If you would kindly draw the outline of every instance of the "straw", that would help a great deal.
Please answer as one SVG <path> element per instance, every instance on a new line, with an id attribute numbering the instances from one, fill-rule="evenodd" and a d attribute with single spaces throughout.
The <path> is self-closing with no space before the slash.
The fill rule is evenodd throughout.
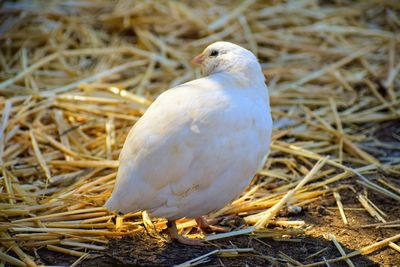
<path id="1" fill-rule="evenodd" d="M 333 194 L 336 201 L 337 205 L 339 209 L 340 214 L 344 224 L 347 225 L 348 223 L 348 221 L 345 214 L 342 202 L 341 201 L 341 197 L 339 193 L 338 192 L 334 192 Z"/>
<path id="2" fill-rule="evenodd" d="M 339 242 L 337 240 L 335 236 L 334 235 L 330 235 L 330 237 L 332 241 L 340 253 L 343 257 L 346 257 L 346 254 Z M 346 261 L 346 262 L 349 267 L 355 267 L 355 266 L 349 258 L 348 258 L 344 260 Z"/>
<path id="3" fill-rule="evenodd" d="M 255 250 L 252 248 L 236 248 L 232 249 L 217 249 L 198 257 L 180 264 L 174 266 L 177 267 L 188 267 L 197 265 L 201 263 L 204 263 L 208 261 L 208 258 L 213 255 L 220 254 L 223 256 L 228 257 L 236 256 L 240 253 L 242 253 L 251 252 Z"/>
<path id="4" fill-rule="evenodd" d="M 276 204 L 270 209 L 268 211 L 259 214 L 260 218 L 258 222 L 255 225 L 255 229 L 259 229 L 268 225 L 270 219 L 274 217 L 282 208 L 287 202 L 289 202 L 296 192 L 302 188 L 308 181 L 312 179 L 315 174 L 320 170 L 328 159 L 329 158 L 325 158 L 325 159 L 318 161 L 316 165 L 313 168 L 297 185 L 294 189 L 290 191 Z"/>
<path id="5" fill-rule="evenodd" d="M 208 235 L 204 239 L 212 242 L 239 235 L 248 235 L 252 238 L 266 236 L 275 238 L 305 236 L 310 223 L 301 219 L 283 218 L 281 211 L 296 206 L 309 213 L 310 203 L 335 199 L 337 212 L 329 216 L 339 216 L 345 225 L 352 210 L 357 209 L 379 222 L 361 226 L 360 231 L 368 227 L 378 228 L 382 231 L 397 230 L 400 222 L 389 219 L 398 215 L 386 212 L 370 194 L 400 202 L 400 187 L 391 179 L 400 173 L 400 162 L 394 153 L 400 137 L 393 132 L 389 141 L 380 137 L 382 123 L 397 126 L 391 121 L 400 119 L 400 92 L 397 88 L 400 65 L 397 58 L 399 37 L 393 29 L 398 23 L 397 10 L 400 6 L 388 1 L 381 4 L 337 1 L 330 4 L 312 0 L 266 2 L 250 0 L 235 2 L 167 2 L 151 1 L 141 4 L 136 1 L 124 1 L 112 4 L 97 0 L 88 5 L 72 1 L 47 5 L 43 1 L 7 2 L 2 7 L 0 33 L 0 189 L 1 260 L 10 264 L 34 266 L 39 260 L 34 251 L 41 247 L 77 257 L 76 265 L 93 251 L 103 253 L 109 239 L 146 231 L 160 238 L 159 232 L 165 228 L 165 220 L 135 213 L 116 217 L 102 207 L 113 191 L 119 162 L 118 158 L 129 131 L 155 99 L 167 89 L 202 76 L 200 70 L 190 65 L 190 60 L 213 41 L 231 41 L 252 50 L 259 60 L 269 88 L 272 115 L 275 122 L 269 156 L 249 187 L 235 200 L 208 216 L 220 219 L 233 215 L 241 217 L 246 223 L 226 233 Z M 181 232 L 199 235 L 194 221 L 182 220 L 177 224 Z M 288 255 L 280 254 L 280 258 L 290 264 L 299 264 Z M 360 201 L 353 208 L 343 201 L 351 197 Z M 213 255 L 238 255 L 239 251 L 213 253 Z M 189 264 L 195 264 L 211 259 L 207 256 Z M 398 248 L 394 241 L 389 241 L 390 250 Z M 276 260 L 258 254 L 270 263 Z"/>
<path id="6" fill-rule="evenodd" d="M 383 240 L 372 244 L 350 253 L 345 256 L 340 257 L 335 259 L 328 260 L 305 265 L 301 265 L 304 267 L 318 266 L 321 265 L 328 263 L 338 262 L 344 260 L 349 259 L 356 256 L 364 254 L 368 254 L 372 253 L 377 250 L 380 249 L 385 246 L 392 242 L 397 240 L 400 239 L 400 234 L 399 234 Z"/>

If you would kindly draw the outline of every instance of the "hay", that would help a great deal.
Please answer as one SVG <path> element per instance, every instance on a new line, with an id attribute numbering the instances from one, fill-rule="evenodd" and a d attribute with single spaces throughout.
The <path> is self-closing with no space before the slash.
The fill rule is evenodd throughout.
<path id="1" fill-rule="evenodd" d="M 0 187 L 1 243 L 5 250 L 0 252 L 1 260 L 19 266 L 36 266 L 33 257 L 25 253 L 40 247 L 79 257 L 87 257 L 92 251 L 105 249 L 108 238 L 144 231 L 149 224 L 158 231 L 165 227 L 165 221 L 160 220 L 144 224 L 140 214 L 128 214 L 115 220 L 102 206 L 112 192 L 120 150 L 129 130 L 155 98 L 164 90 L 180 83 L 199 77 L 199 71 L 191 67 L 188 60 L 211 42 L 224 39 L 252 49 L 258 55 L 269 84 L 273 117 L 276 125 L 269 159 L 243 197 L 210 216 L 217 217 L 240 213 L 250 227 L 206 238 L 211 240 L 252 232 L 255 237 L 268 236 L 260 227 L 270 224 L 275 234 L 270 236 L 297 235 L 304 222 L 273 220 L 284 205 L 303 206 L 322 197 L 336 200 L 343 222 L 348 224 L 339 191 L 349 188 L 339 182 L 356 176 L 363 190 L 372 190 L 385 197 L 400 201 L 400 188 L 384 178 L 370 180 L 371 175 L 381 171 L 387 174 L 400 175 L 399 159 L 374 152 L 391 145 L 376 140 L 373 135 L 377 123 L 400 118 L 400 103 L 398 50 L 400 38 L 393 29 L 400 27 L 398 13 L 399 5 L 389 1 L 379 5 L 370 0 L 350 4 L 322 5 L 313 0 L 281 2 L 267 5 L 251 0 L 225 6 L 213 1 L 202 2 L 112 1 L 73 2 L 22 1 L 4 3 L 0 15 L 0 104 L 1 110 L 0 133 L 0 152 L 1 170 Z M 381 222 L 362 227 L 393 227 L 397 225 L 388 223 L 377 205 L 361 190 L 354 193 L 368 213 Z M 187 233 L 194 227 L 193 221 L 181 220 L 177 227 Z M 395 238 L 378 244 L 396 248 Z M 299 263 L 282 253 L 281 261 Z M 351 253 L 339 258 L 351 263 L 348 258 L 357 254 Z M 273 226 L 289 228 L 283 232 Z M 202 258 L 183 264 L 189 266 Z M 370 252 L 362 249 L 358 254 Z"/>

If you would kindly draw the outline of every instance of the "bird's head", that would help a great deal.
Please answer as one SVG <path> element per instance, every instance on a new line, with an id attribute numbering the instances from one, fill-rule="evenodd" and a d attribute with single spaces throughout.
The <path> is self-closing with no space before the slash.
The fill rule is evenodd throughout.
<path id="1" fill-rule="evenodd" d="M 219 41 L 214 43 L 210 45 L 200 54 L 193 58 L 192 63 L 201 66 L 203 74 L 207 76 L 219 72 L 242 73 L 247 76 L 247 74 L 253 73 L 262 73 L 260 64 L 254 54 L 248 50 L 242 47 L 232 43 L 228 42 Z"/>

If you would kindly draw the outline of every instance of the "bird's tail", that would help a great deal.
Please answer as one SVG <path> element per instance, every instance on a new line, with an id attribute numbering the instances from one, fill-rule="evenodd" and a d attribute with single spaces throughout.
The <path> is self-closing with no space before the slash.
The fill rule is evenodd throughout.
<path id="1" fill-rule="evenodd" d="M 118 205 L 118 204 L 116 200 L 114 199 L 116 198 L 110 197 L 106 202 L 104 205 L 104 207 L 108 209 L 111 212 L 119 212 L 118 207 L 117 209 Z"/>

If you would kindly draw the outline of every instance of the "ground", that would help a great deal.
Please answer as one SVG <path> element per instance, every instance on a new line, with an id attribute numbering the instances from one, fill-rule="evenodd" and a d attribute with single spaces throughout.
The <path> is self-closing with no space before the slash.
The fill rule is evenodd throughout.
<path id="1" fill-rule="evenodd" d="M 44 229 L 46 223 L 15 223 L 16 220 L 51 214 L 57 216 L 62 212 L 74 212 L 101 206 L 111 193 L 114 181 L 103 182 L 115 171 L 113 166 L 102 170 L 103 164 L 115 166 L 123 141 L 131 126 L 158 95 L 171 86 L 200 77 L 200 71 L 189 66 L 190 59 L 217 37 L 245 46 L 257 54 L 270 89 L 272 112 L 275 122 L 281 121 L 274 138 L 285 145 L 293 145 L 335 160 L 339 159 L 342 151 L 344 165 L 351 167 L 364 166 L 376 162 L 356 148 L 375 156 L 382 164 L 392 164 L 391 173 L 385 167 L 366 176 L 372 181 L 384 177 L 399 188 L 400 128 L 399 37 L 400 22 L 398 1 L 181 1 L 17 1 L 1 1 L 0 8 L 0 129 L 0 166 L 0 230 L 0 258 L 4 253 L 24 260 L 24 255 L 13 254 L 20 247 L 37 262 L 47 265 L 102 266 L 169 266 L 181 263 L 220 248 L 253 248 L 254 252 L 238 257 L 213 257 L 201 266 L 285 266 L 312 263 L 339 257 L 339 252 L 328 237 L 333 234 L 348 253 L 400 233 L 398 225 L 391 228 L 363 228 L 359 226 L 377 222 L 360 204 L 350 187 L 368 198 L 388 215 L 384 218 L 391 222 L 400 218 L 399 203 L 358 184 L 356 177 L 340 182 L 340 191 L 349 225 L 343 224 L 332 195 L 337 185 L 329 184 L 330 190 L 318 200 L 304 206 L 301 214 L 291 215 L 283 209 L 277 218 L 305 221 L 304 233 L 300 236 L 277 240 L 270 238 L 256 239 L 251 236 L 242 236 L 218 241 L 206 247 L 189 247 L 174 243 L 164 243 L 144 233 L 111 240 L 103 252 L 89 251 L 90 257 L 84 259 L 48 251 L 42 243 L 30 244 L 21 233 L 10 228 L 31 226 Z M 288 169 L 286 180 L 294 182 L 306 175 L 316 161 L 297 155 L 276 150 L 271 152 L 270 161 L 278 167 Z M 389 246 L 370 254 L 352 258 L 355 266 L 400 266 L 400 254 Z M 287 181 L 279 177 L 264 187 L 266 191 L 279 184 L 286 185 Z M 72 246 L 57 243 L 69 235 L 61 235 L 55 244 L 68 249 Z M 48 210 L 46 205 L 54 201 L 57 206 Z M 113 233 L 115 226 L 110 220 L 108 230 Z M 324 266 L 347 266 L 344 262 Z M 75 252 L 83 252 L 80 248 L 72 247 Z M 91 189 L 83 195 L 80 189 Z M 55 176 L 57 182 L 47 184 Z M 295 162 L 298 168 L 291 170 Z M 271 178 L 266 175 L 259 179 Z M 71 176 L 76 171 L 80 174 Z"/>
<path id="2" fill-rule="evenodd" d="M 328 234 L 333 234 L 343 247 L 346 253 L 359 249 L 399 233 L 398 228 L 361 228 L 360 226 L 377 222 L 362 207 L 350 189 L 341 191 L 342 200 L 349 225 L 344 225 L 342 221 L 333 196 L 323 197 L 319 200 L 306 206 L 301 213 L 294 216 L 289 216 L 283 212 L 278 216 L 291 220 L 305 220 L 306 226 L 304 236 L 287 239 L 275 240 L 271 238 L 255 239 L 250 236 L 242 236 L 220 240 L 204 247 L 187 246 L 176 243 L 165 243 L 144 233 L 111 240 L 108 247 L 105 251 L 95 253 L 92 257 L 81 262 L 76 266 L 172 266 L 195 258 L 218 248 L 254 248 L 254 252 L 237 257 L 212 257 L 210 261 L 198 266 L 252 266 L 287 266 L 285 262 L 279 261 L 274 261 L 274 258 L 282 258 L 282 252 L 305 265 L 316 262 L 340 257 L 340 253 L 328 238 Z M 373 253 L 355 257 L 351 259 L 355 266 L 400 266 L 400 253 L 391 248 L 386 247 Z M 373 135 L 380 141 L 391 142 L 396 146 L 391 149 L 381 149 L 384 153 L 396 156 L 399 151 L 396 147 L 400 147 L 396 135 L 400 131 L 399 122 L 393 121 L 380 125 Z M 386 221 L 392 221 L 400 219 L 400 207 L 396 201 L 370 191 L 367 196 L 388 215 Z M 76 257 L 57 253 L 43 249 L 39 249 L 38 254 L 43 262 L 48 265 L 70 265 L 76 261 Z M 340 183 L 343 185 L 352 185 L 358 192 L 362 189 L 353 178 Z M 386 176 L 395 186 L 400 186 L 399 176 Z M 333 263 L 330 266 L 346 266 L 345 262 Z M 318 255 L 312 255 L 322 250 Z"/>
<path id="3" fill-rule="evenodd" d="M 270 238 L 260 239 L 261 242 L 248 236 L 243 236 L 226 239 L 205 247 L 199 247 L 187 246 L 175 243 L 165 243 L 145 234 L 140 234 L 119 239 L 113 239 L 110 243 L 107 250 L 99 253 L 89 259 L 83 261 L 77 266 L 172 266 L 200 256 L 217 248 L 246 248 L 251 247 L 255 249 L 255 253 L 232 258 L 214 257 L 211 261 L 198 266 L 259 266 L 274 266 L 269 257 L 276 257 L 281 252 L 302 263 L 306 264 L 339 257 L 339 253 L 332 242 L 326 239 L 327 234 L 334 234 L 346 252 L 350 252 L 396 234 L 398 231 L 391 229 L 362 228 L 358 226 L 376 222 L 363 210 L 346 210 L 349 226 L 343 224 L 333 198 L 327 198 L 308 206 L 302 214 L 289 218 L 293 220 L 303 220 L 309 225 L 304 237 L 276 241 Z M 400 256 L 398 252 L 387 247 L 369 255 L 355 257 L 351 259 L 355 266 L 400 266 Z M 379 203 L 383 211 L 389 215 L 388 221 L 400 219 L 400 208 L 396 201 L 385 198 L 371 192 L 370 197 L 375 203 Z M 42 249 L 37 252 L 45 264 L 54 265 L 69 265 L 76 261 L 76 257 L 60 254 Z M 348 208 L 360 208 L 361 206 L 350 191 L 346 195 L 345 190 L 342 195 L 343 204 Z M 275 261 L 276 266 L 286 266 L 284 262 Z M 344 262 L 330 264 L 332 266 L 345 266 Z M 309 257 L 322 249 L 326 250 L 313 257 Z M 399 184 L 396 180 L 392 178 L 392 182 Z M 356 183 L 349 179 L 348 183 Z"/>

